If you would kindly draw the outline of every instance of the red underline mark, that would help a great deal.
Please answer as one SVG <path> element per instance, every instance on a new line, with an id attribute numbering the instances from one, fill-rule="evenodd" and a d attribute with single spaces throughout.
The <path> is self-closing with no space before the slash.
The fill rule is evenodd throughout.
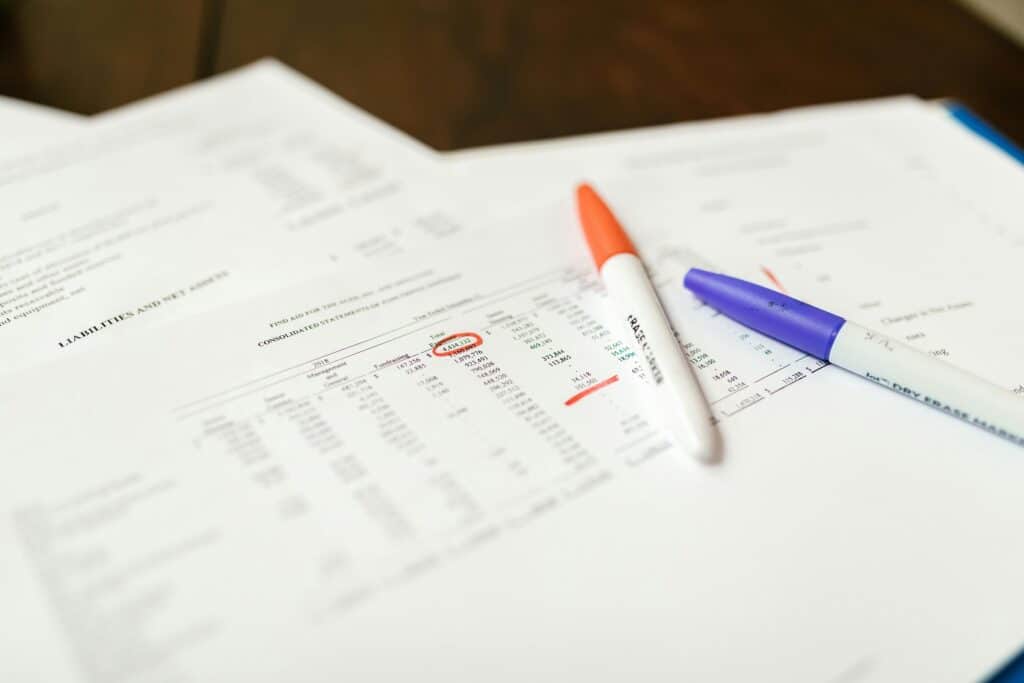
<path id="1" fill-rule="evenodd" d="M 565 401 L 565 406 L 571 406 L 585 397 L 601 389 L 617 382 L 619 379 L 618 375 L 614 375 L 598 383 L 593 385 L 574 395 Z"/>
<path id="2" fill-rule="evenodd" d="M 760 268 L 762 272 L 779 291 L 786 293 L 785 289 L 775 274 L 768 268 L 762 265 Z"/>

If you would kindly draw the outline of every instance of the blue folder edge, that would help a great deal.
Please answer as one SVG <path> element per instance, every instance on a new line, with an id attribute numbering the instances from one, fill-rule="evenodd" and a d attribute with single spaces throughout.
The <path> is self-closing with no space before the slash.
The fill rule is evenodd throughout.
<path id="1" fill-rule="evenodd" d="M 968 129 L 997 147 L 1022 164 L 1024 164 L 1024 150 L 1008 137 L 999 131 L 964 104 L 956 101 L 952 100 L 943 102 L 943 105 L 951 116 Z"/>
<path id="2" fill-rule="evenodd" d="M 985 680 L 985 683 L 1019 683 L 1024 682 L 1024 650 L 1008 662 L 994 674 Z"/>
<path id="3" fill-rule="evenodd" d="M 1024 150 L 1005 135 L 996 129 L 965 105 L 956 101 L 944 101 L 943 105 L 951 116 L 968 129 L 1000 149 L 1011 157 L 1024 165 Z M 984 683 L 1024 683 L 1024 649 L 993 674 L 985 679 Z"/>

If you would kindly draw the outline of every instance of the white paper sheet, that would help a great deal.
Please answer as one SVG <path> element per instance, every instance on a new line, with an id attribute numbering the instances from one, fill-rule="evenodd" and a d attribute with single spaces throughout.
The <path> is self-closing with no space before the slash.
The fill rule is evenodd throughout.
<path id="1" fill-rule="evenodd" d="M 553 200 L 581 179 L 646 171 L 659 172 L 667 176 L 687 166 L 747 165 L 769 167 L 783 154 L 794 149 L 809 148 L 845 137 L 853 148 L 863 145 L 881 121 L 919 115 L 928 105 L 912 96 L 808 107 L 763 114 L 683 123 L 457 151 L 444 154 L 444 159 L 458 181 L 470 187 L 479 209 L 496 217 L 529 201 L 542 204 Z"/>
<path id="2" fill-rule="evenodd" d="M 4 157 L 42 145 L 52 143 L 74 133 L 88 119 L 74 114 L 7 97 L 0 96 L 0 152 Z"/>
<path id="3" fill-rule="evenodd" d="M 955 121 L 940 104 L 907 96 L 885 99 L 807 107 L 766 114 L 678 124 L 536 142 L 478 148 L 444 154 L 445 162 L 461 185 L 467 188 L 479 214 L 498 218 L 525 205 L 555 200 L 581 179 L 647 172 L 665 182 L 684 179 L 690 167 L 761 167 L 767 170 L 792 152 L 828 144 L 837 155 L 846 152 L 834 143 L 841 139 L 854 153 L 872 149 L 888 163 L 899 163 L 928 178 L 939 194 L 955 193 L 1003 223 L 1011 223 L 1024 235 L 1024 226 L 1013 189 L 1023 171 L 1014 160 Z M 838 155 L 817 172 L 828 173 L 843 163 Z"/>
<path id="4" fill-rule="evenodd" d="M 955 205 L 922 201 L 930 187 L 914 175 L 851 160 L 837 174 L 787 191 L 783 173 L 757 177 L 725 203 L 712 183 L 675 198 L 634 177 L 601 186 L 634 231 L 715 411 L 727 449 L 722 467 L 705 468 L 680 458 L 647 420 L 638 368 L 608 317 L 567 203 L 468 239 L 210 313 L 140 335 L 133 342 L 8 379 L 0 389 L 0 412 L 7 417 L 0 536 L 0 599 L 18 627 L 0 629 L 5 679 L 91 681 L 581 680 L 958 681 L 973 679 L 1018 647 L 1024 612 L 1020 449 L 738 327 L 682 293 L 679 276 L 695 262 L 748 276 L 777 245 L 758 243 L 764 232 L 818 242 L 817 258 L 836 276 L 816 289 L 818 304 L 843 306 L 850 291 L 886 300 L 858 311 L 872 325 L 908 301 L 935 314 L 908 321 L 907 339 L 1008 386 L 1023 375 L 1024 318 L 995 276 L 954 264 L 1011 261 L 1004 237 L 979 230 Z M 879 267 L 868 281 L 847 282 L 883 231 L 929 229 L 940 215 L 952 226 L 922 260 L 913 241 L 892 240 L 882 262 L 904 259 L 906 269 Z M 858 230 L 808 232 L 852 218 L 866 225 Z M 699 232 L 671 229 L 692 214 L 702 217 Z M 785 284 L 819 281 L 787 266 Z"/>
<path id="5" fill-rule="evenodd" d="M 6 369 L 25 366 L 119 336 L 135 328 L 174 319 L 326 272 L 450 238 L 463 228 L 449 210 L 429 151 L 277 63 L 266 61 L 102 116 L 70 142 L 47 146 L 0 163 L 0 206 L 4 235 L 0 263 L 0 349 Z"/>
<path id="6" fill-rule="evenodd" d="M 893 131 L 890 137 L 901 136 L 910 151 L 906 164 L 920 175 L 928 177 L 937 187 L 937 194 L 957 196 L 962 203 L 971 205 L 973 213 L 981 224 L 1007 235 L 1014 234 L 1024 237 L 1024 217 L 1020 210 L 1020 191 L 1017 183 L 1024 170 L 1024 166 L 1005 152 L 956 121 L 943 106 L 935 105 L 922 118 L 914 117 L 913 125 L 900 126 L 901 131 Z"/>

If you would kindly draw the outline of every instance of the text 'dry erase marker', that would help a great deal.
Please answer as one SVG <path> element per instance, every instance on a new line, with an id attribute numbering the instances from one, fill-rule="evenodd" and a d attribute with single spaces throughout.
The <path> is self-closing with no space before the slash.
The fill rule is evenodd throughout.
<path id="1" fill-rule="evenodd" d="M 684 286 L 709 305 L 729 317 L 759 332 L 933 407 L 1024 447 L 1024 400 L 1011 392 L 893 339 L 771 289 L 735 278 L 699 269 L 690 269 L 684 279 Z"/>
<path id="2" fill-rule="evenodd" d="M 583 184 L 577 188 L 577 204 L 584 235 L 609 296 L 627 326 L 629 336 L 645 365 L 653 386 L 656 400 L 661 410 L 664 424 L 679 447 L 702 461 L 713 461 L 717 455 L 717 440 L 707 403 L 662 308 L 650 279 L 629 238 L 607 206 L 589 185 Z"/>

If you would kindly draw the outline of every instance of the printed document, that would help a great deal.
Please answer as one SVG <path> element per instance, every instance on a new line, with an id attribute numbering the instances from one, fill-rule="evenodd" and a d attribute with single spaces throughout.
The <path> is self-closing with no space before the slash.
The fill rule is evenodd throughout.
<path id="1" fill-rule="evenodd" d="M 696 301 L 679 286 L 686 268 L 697 265 L 757 280 L 841 313 L 1024 395 L 1024 314 L 1007 282 L 1024 249 L 1013 197 L 1022 196 L 1019 170 L 914 101 L 781 115 L 742 129 L 727 126 L 588 154 L 524 160 L 505 199 L 465 180 L 472 215 L 540 206 L 502 224 L 464 223 L 445 208 L 444 173 L 434 154 L 271 62 L 106 115 L 89 132 L 0 164 L 0 214 L 8 217 L 0 266 L 0 353 L 11 372 L 0 385 L 5 440 L 0 460 L 0 679 L 33 682 L 520 680 L 766 680 L 865 683 L 973 680 L 1017 649 L 1024 622 L 1020 449 L 749 331 Z M 679 456 L 648 415 L 644 374 L 588 262 L 569 198 L 582 161 L 637 241 L 723 434 L 725 462 L 708 469 Z"/>
<path id="2" fill-rule="evenodd" d="M 704 468 L 679 455 L 647 416 L 643 372 L 606 303 L 567 202 L 458 240 L 140 333 L 135 340 L 7 378 L 0 388 L 5 450 L 0 466 L 0 597 L 8 623 L 0 630 L 1 678 L 22 681 L 240 681 L 547 680 L 948 682 L 974 679 L 1018 647 L 1024 619 L 1021 449 L 735 325 L 681 290 L 681 274 L 693 264 L 775 281 L 801 295 L 812 281 L 816 303 L 832 306 L 1010 388 L 1023 379 L 1024 317 L 997 275 L 1020 251 L 954 202 L 929 202 L 925 180 L 851 162 L 837 178 L 786 188 L 784 174 L 763 174 L 728 199 L 713 182 L 673 197 L 631 177 L 601 185 L 631 227 L 712 408 L 726 446 L 723 465 Z M 878 237 L 899 230 L 922 232 L 946 224 L 933 245 Z"/>
<path id="3" fill-rule="evenodd" d="M 395 253 L 451 238 L 462 230 L 462 223 L 449 211 L 430 151 L 277 63 L 266 61 L 102 116 L 68 140 L 0 161 L 0 210 L 4 234 L 0 251 L 0 351 L 5 371 L 72 353 L 139 328 L 178 318 L 343 267 L 378 261 Z"/>

